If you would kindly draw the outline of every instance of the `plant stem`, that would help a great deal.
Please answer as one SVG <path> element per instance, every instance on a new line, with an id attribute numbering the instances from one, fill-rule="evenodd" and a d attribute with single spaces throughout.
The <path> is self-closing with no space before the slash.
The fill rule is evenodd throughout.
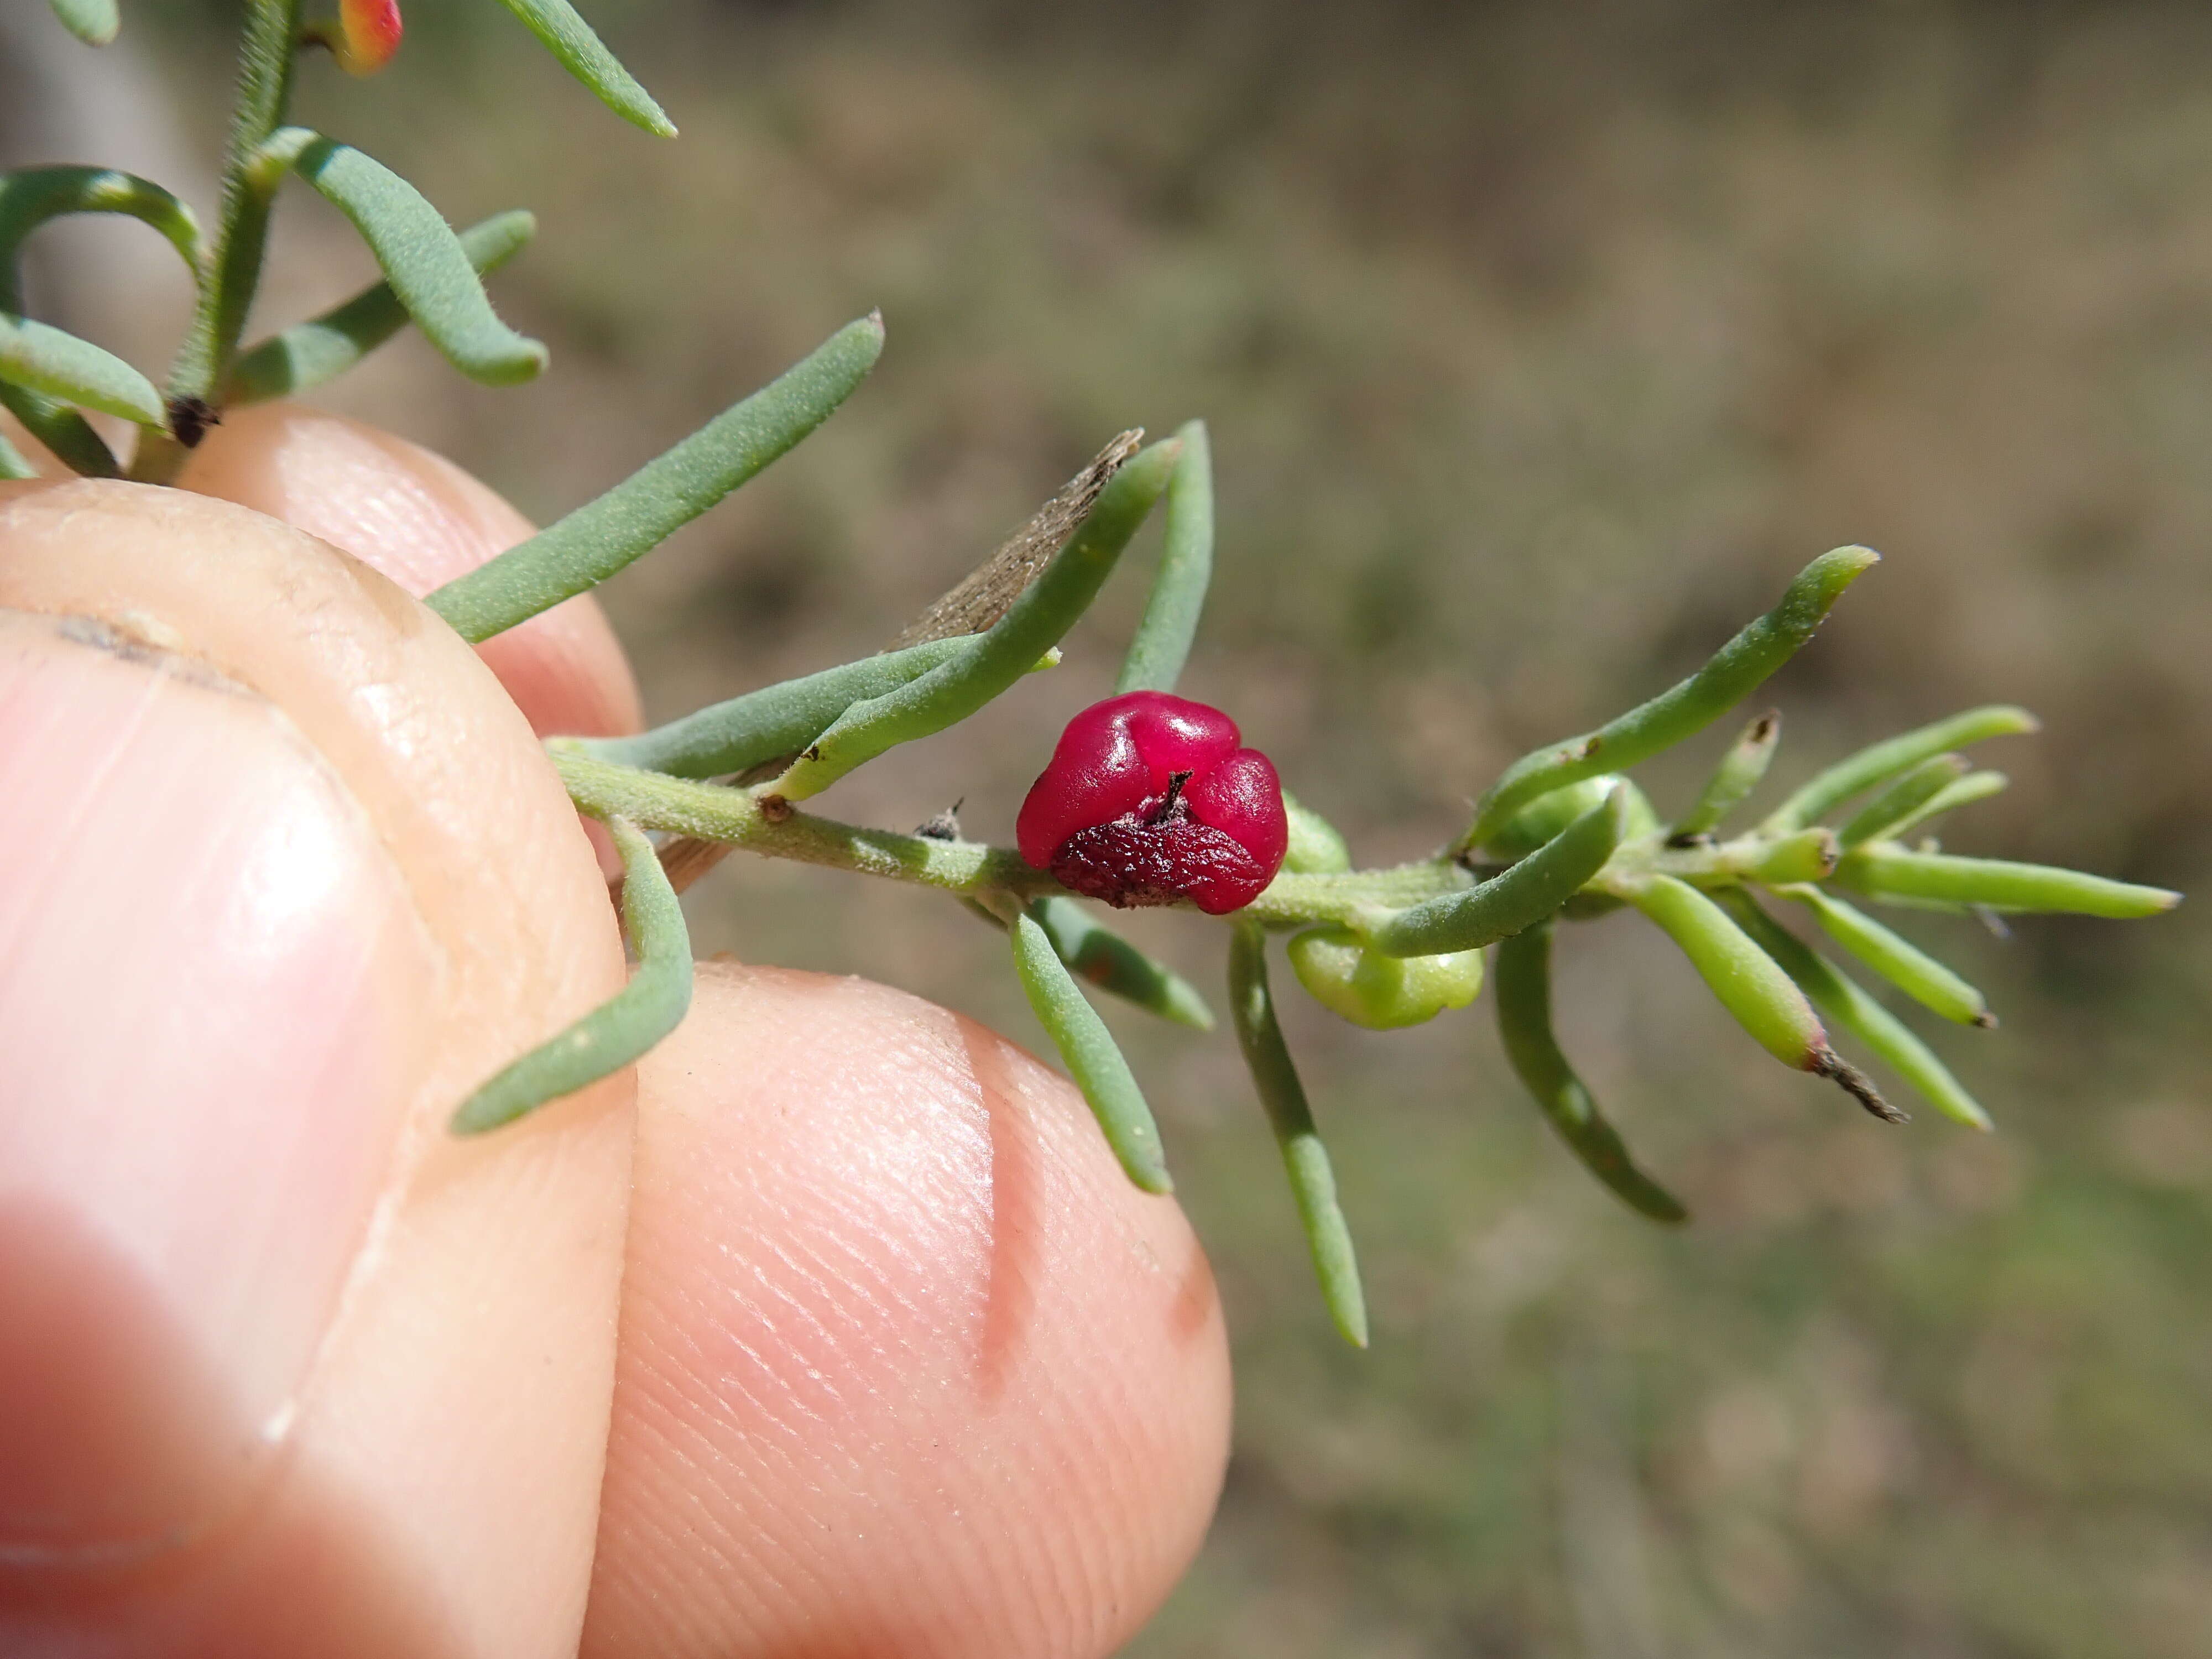
<path id="1" fill-rule="evenodd" d="M 289 98 L 299 28 L 300 0 L 250 0 L 242 46 L 237 95 L 226 158 L 222 216 L 193 320 L 171 370 L 168 398 L 212 401 L 234 356 L 261 274 L 270 202 L 248 175 L 257 151 L 284 122 Z M 166 483 L 180 469 L 187 450 L 173 438 L 149 432 L 142 441 L 131 475 L 142 482 Z"/>

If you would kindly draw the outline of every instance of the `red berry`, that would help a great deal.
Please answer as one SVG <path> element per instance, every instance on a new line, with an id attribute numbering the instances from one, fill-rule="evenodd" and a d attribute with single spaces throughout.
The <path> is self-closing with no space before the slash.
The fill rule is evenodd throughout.
<path id="1" fill-rule="evenodd" d="M 1107 699 L 1078 714 L 1063 731 L 1051 762 L 1030 789 L 1017 820 L 1017 840 L 1024 859 L 1076 891 L 1119 908 L 1167 904 L 1187 897 L 1208 914 L 1227 914 L 1249 902 L 1272 881 L 1285 857 L 1289 830 L 1278 775 L 1265 755 L 1241 746 L 1239 729 L 1226 714 L 1160 691 L 1137 691 Z"/>

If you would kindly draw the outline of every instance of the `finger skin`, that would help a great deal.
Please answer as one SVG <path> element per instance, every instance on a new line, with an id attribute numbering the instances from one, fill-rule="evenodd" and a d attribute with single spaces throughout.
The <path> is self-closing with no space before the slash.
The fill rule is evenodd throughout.
<path id="1" fill-rule="evenodd" d="M 231 410 L 192 453 L 178 481 L 179 487 L 237 502 L 299 527 L 369 563 L 418 598 L 532 534 L 535 526 L 490 489 L 442 458 L 376 428 L 301 406 L 276 403 Z M 620 735 L 642 729 L 639 691 L 626 658 L 596 599 L 580 595 L 477 647 L 539 734 Z"/>
<path id="2" fill-rule="evenodd" d="M 702 964 L 690 1018 L 640 1069 L 641 1127 L 614 1422 L 584 1654 L 591 1659 L 712 1655 L 1073 1659 L 1109 1653 L 1148 1617 L 1195 1552 L 1220 1488 L 1230 1423 L 1226 1342 L 1210 1270 L 1179 1209 L 1128 1184 L 1071 1085 L 1012 1044 L 946 1011 L 866 981 L 715 963 Z"/>
<path id="3" fill-rule="evenodd" d="M 439 620 L 374 571 L 275 520 L 182 491 L 77 480 L 0 486 L 0 607 L 36 618 L 97 617 L 148 659 L 184 663 L 276 713 L 366 820 L 434 950 L 438 971 L 404 1050 L 387 1183 L 294 1409 L 271 1422 L 276 1442 L 246 1449 L 254 1475 L 233 1510 L 125 1559 L 50 1567 L 0 1560 L 0 1653 L 33 1655 L 407 1655 L 409 1659 L 554 1656 L 574 1651 L 587 1576 L 609 1400 L 630 1144 L 631 1079 L 618 1076 L 492 1138 L 461 1143 L 443 1133 L 444 1118 L 483 1077 L 612 993 L 623 975 L 619 939 L 588 845 L 529 727 L 482 663 Z M 42 1363 L 0 1329 L 0 1364 L 16 1370 Z M 143 1364 L 159 1356 L 118 1329 L 114 1352 Z M 183 1350 L 173 1394 L 197 1402 Z M 147 1028 L 111 1031 L 110 1043 L 148 1043 Z M 121 1297 L 82 1316 L 131 1317 Z M 270 1114 L 313 1110 L 297 1100 L 261 1103 Z M 112 949 L 127 958 L 135 939 L 119 929 Z M 196 964 L 173 963 L 183 995 Z"/>

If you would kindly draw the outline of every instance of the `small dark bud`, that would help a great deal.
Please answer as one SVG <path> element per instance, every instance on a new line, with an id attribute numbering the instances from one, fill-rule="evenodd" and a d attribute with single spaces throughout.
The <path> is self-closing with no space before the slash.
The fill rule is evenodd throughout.
<path id="1" fill-rule="evenodd" d="M 197 397 L 179 397 L 169 399 L 166 406 L 171 435 L 185 448 L 192 449 L 198 447 L 211 427 L 221 423 L 221 413 L 206 400 Z"/>

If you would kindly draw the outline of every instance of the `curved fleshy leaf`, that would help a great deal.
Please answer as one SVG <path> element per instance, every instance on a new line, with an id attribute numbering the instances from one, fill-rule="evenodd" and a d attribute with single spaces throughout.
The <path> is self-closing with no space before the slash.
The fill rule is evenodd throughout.
<path id="1" fill-rule="evenodd" d="M 1774 609 L 1745 627 L 1687 679 L 1591 732 L 1533 752 L 1510 765 L 1480 800 L 1473 822 L 1455 850 L 1483 845 L 1526 804 L 1551 791 L 1603 772 L 1618 772 L 1691 736 L 1732 708 L 1807 643 L 1845 588 L 1879 560 L 1869 548 L 1853 546 L 1831 550 L 1799 573 Z"/>
<path id="2" fill-rule="evenodd" d="M 297 128 L 275 135 L 264 149 L 271 160 L 289 156 L 289 165 L 350 220 L 367 244 L 401 305 L 434 345 L 464 374 L 485 385 L 505 386 L 531 380 L 544 368 L 548 355 L 542 343 L 515 332 L 499 319 L 459 238 L 431 204 L 405 180 L 358 149 Z"/>
<path id="3" fill-rule="evenodd" d="M 120 464 L 103 439 L 78 412 L 64 403 L 0 380 L 0 405 L 16 416 L 27 431 L 71 470 L 82 477 L 113 477 L 121 476 Z"/>
<path id="4" fill-rule="evenodd" d="M 602 43 L 589 26 L 566 0 L 501 0 L 501 3 L 530 29 L 574 77 L 592 90 L 607 106 L 646 131 L 659 137 L 673 137 L 678 131 L 656 102 Z"/>
<path id="5" fill-rule="evenodd" d="M 177 251 L 196 285 L 202 278 L 199 226 L 190 207 L 164 188 L 138 176 L 110 168 L 83 166 L 57 166 L 22 169 L 0 176 L 0 311 L 21 310 L 21 301 L 16 270 L 21 244 L 33 231 L 56 217 L 88 212 L 134 217 L 161 234 Z"/>
<path id="6" fill-rule="evenodd" d="M 859 384 L 880 355 L 884 332 L 878 315 L 848 324 L 805 359 L 611 489 L 528 539 L 429 594 L 425 601 L 471 643 L 481 642 L 593 586 L 630 563 L 763 471 L 817 427 Z M 1025 672 L 1043 653 L 1040 649 L 1021 665 Z"/>
<path id="7" fill-rule="evenodd" d="M 163 427 L 167 417 L 161 398 L 149 380 L 126 362 L 91 343 L 51 325 L 9 313 L 0 313 L 0 380 L 64 404 L 114 415 L 145 426 Z"/>
<path id="8" fill-rule="evenodd" d="M 2031 733 L 2039 729 L 2039 723 L 2030 712 L 2011 705 L 1978 708 L 1871 744 L 1823 770 L 1789 796 L 1761 827 L 1771 831 L 1787 831 L 1813 822 L 1850 798 L 1884 783 L 1938 755 L 1997 736 Z"/>
<path id="9" fill-rule="evenodd" d="M 1156 1122 L 1128 1065 L 1099 1016 L 1076 986 L 1042 927 L 1024 908 L 1006 918 L 1017 970 L 1032 1009 L 1056 1047 L 1126 1174 L 1139 1189 L 1158 1194 L 1172 1191 Z"/>
<path id="10" fill-rule="evenodd" d="M 1920 1038 L 1865 990 L 1766 914 L 1747 893 L 1734 889 L 1721 896 L 1742 926 L 1836 1025 L 1856 1037 L 1939 1110 L 1960 1122 L 1986 1131 L 1993 1127 L 1985 1111 Z"/>
<path id="11" fill-rule="evenodd" d="M 1265 934 L 1256 925 L 1238 924 L 1231 935 L 1229 996 L 1240 1046 L 1279 1146 L 1324 1301 L 1340 1333 L 1355 1346 L 1365 1348 L 1369 1339 L 1367 1314 L 1353 1244 L 1337 1196 L 1332 1165 L 1277 1021 L 1267 978 Z"/>
<path id="12" fill-rule="evenodd" d="M 111 43 L 119 33 L 119 14 L 115 0 L 49 0 L 56 16 L 68 30 L 83 43 L 98 47 Z"/>
<path id="13" fill-rule="evenodd" d="M 1601 869 L 1622 838 L 1631 800 L 1625 788 L 1616 787 L 1595 807 L 1578 817 L 1546 845 L 1499 874 L 1471 889 L 1426 900 L 1362 930 L 1371 947 L 1385 955 L 1404 957 L 1476 949 L 1511 935 L 1553 915 Z"/>
<path id="14" fill-rule="evenodd" d="M 1164 548 L 1145 611 L 1121 668 L 1115 688 L 1117 695 L 1139 690 L 1173 691 L 1193 643 L 1211 579 L 1215 529 L 1210 448 L 1205 422 L 1194 419 L 1177 432 L 1182 448 L 1166 489 Z"/>
<path id="15" fill-rule="evenodd" d="M 640 964 L 623 990 L 556 1036 L 514 1061 L 478 1088 L 456 1112 L 449 1125 L 455 1133 L 476 1134 L 498 1127 L 554 1099 L 569 1094 L 636 1060 L 679 1025 L 690 1005 L 694 982 L 690 939 L 678 897 L 664 875 L 650 838 L 626 820 L 613 817 L 605 821 L 623 861 L 623 923 Z"/>
<path id="16" fill-rule="evenodd" d="M 1550 967 L 1553 927 L 1547 920 L 1502 940 L 1497 956 L 1494 990 L 1500 1036 L 1509 1062 L 1565 1144 L 1598 1180 L 1630 1207 L 1654 1220 L 1670 1224 L 1686 1221 L 1689 1213 L 1681 1203 L 1638 1168 L 1617 1131 L 1604 1117 L 1560 1048 L 1553 1030 Z"/>
<path id="17" fill-rule="evenodd" d="M 387 280 L 371 286 L 342 304 L 253 346 L 237 359 L 225 379 L 221 401 L 228 406 L 298 394 L 337 378 L 409 323 L 408 311 Z M 459 233 L 459 246 L 479 277 L 499 267 L 526 245 L 536 231 L 534 215 L 514 210 L 481 222 Z"/>
<path id="18" fill-rule="evenodd" d="M 1083 522 L 1037 579 L 1020 594 L 969 651 L 893 692 L 850 708 L 786 773 L 765 787 L 791 801 L 808 798 L 890 747 L 933 734 L 965 719 L 1012 684 L 1071 629 L 1092 601 L 1123 550 L 1167 484 L 1180 447 L 1172 439 L 1143 450 L 1113 476 Z"/>
<path id="19" fill-rule="evenodd" d="M 1073 898 L 1053 896 L 1033 902 L 1029 913 L 1044 930 L 1058 955 L 1072 972 L 1094 986 L 1171 1022 L 1200 1031 L 1212 1031 L 1216 1020 L 1200 993 L 1187 981 L 1112 931 Z"/>

